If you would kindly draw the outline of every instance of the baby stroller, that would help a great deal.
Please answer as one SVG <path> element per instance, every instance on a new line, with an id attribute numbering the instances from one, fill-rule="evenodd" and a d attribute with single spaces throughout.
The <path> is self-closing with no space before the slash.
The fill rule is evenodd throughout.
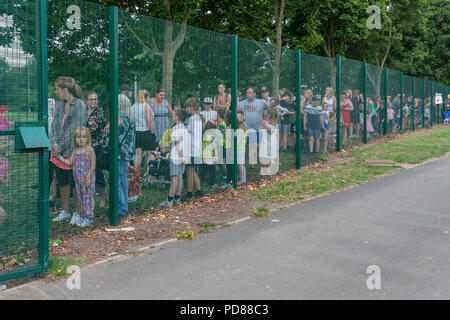
<path id="1" fill-rule="evenodd" d="M 142 187 L 147 187 L 151 185 L 151 184 L 155 184 L 159 187 L 164 187 L 164 185 L 171 185 L 170 172 L 169 156 L 170 148 L 170 139 L 171 129 L 167 129 L 158 145 L 157 150 L 149 152 L 150 156 L 147 163 L 147 169 L 144 175 L 141 183 Z"/>

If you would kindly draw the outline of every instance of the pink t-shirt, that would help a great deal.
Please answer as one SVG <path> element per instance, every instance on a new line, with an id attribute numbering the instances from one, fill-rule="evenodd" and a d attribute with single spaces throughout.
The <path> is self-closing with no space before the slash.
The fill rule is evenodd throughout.
<path id="1" fill-rule="evenodd" d="M 394 118 L 394 110 L 392 109 L 388 109 L 387 112 L 388 116 L 388 120 L 393 120 Z"/>
<path id="2" fill-rule="evenodd" d="M 1 158 L 0 161 L 0 186 L 2 185 L 7 176 L 8 171 L 9 167 L 9 163 L 7 158 Z M 1 192 L 0 195 L 0 204 L 2 201 Z"/>
<path id="3" fill-rule="evenodd" d="M 0 131 L 6 131 L 10 128 L 8 127 L 14 124 L 13 123 L 9 121 L 9 120 L 6 114 L 2 114 L 4 115 L 0 115 Z"/>

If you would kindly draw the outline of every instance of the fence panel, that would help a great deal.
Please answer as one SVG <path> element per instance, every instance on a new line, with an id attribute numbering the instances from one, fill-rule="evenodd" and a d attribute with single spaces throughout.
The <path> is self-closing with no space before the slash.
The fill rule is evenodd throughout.
<path id="1" fill-rule="evenodd" d="M 304 120 L 306 111 L 305 110 L 306 106 L 311 105 L 313 97 L 319 97 L 319 105 L 326 103 L 326 111 L 323 116 L 327 122 L 327 130 L 321 133 L 320 150 L 326 153 L 334 152 L 336 149 L 336 132 L 338 127 L 336 121 L 336 97 L 338 96 L 336 92 L 336 61 L 333 59 L 302 53 L 301 73 L 302 105 L 301 109 Z M 315 157 L 310 153 L 316 150 L 316 146 L 314 146 L 314 141 L 309 140 L 313 129 L 307 122 L 305 127 L 303 122 L 302 135 L 302 151 L 310 156 L 303 158 L 305 164 L 310 163 Z M 310 134 L 308 134 L 308 126 L 310 129 Z M 310 139 L 314 140 L 314 136 Z"/>
<path id="2" fill-rule="evenodd" d="M 368 109 L 371 115 L 371 120 L 374 130 L 373 134 L 369 134 L 368 139 L 369 141 L 377 138 L 381 136 L 383 131 L 382 127 L 384 119 L 384 101 L 383 97 L 384 93 L 384 80 L 383 69 L 377 66 L 371 64 L 367 64 L 367 91 L 368 101 L 367 103 Z"/>
<path id="3" fill-rule="evenodd" d="M 363 130 L 363 83 L 363 63 L 351 59 L 343 58 L 341 68 L 341 112 L 344 120 L 344 124 L 342 127 L 341 144 L 345 149 L 352 145 L 359 145 L 362 141 L 364 131 Z M 371 126 L 369 122 L 369 130 Z"/>
<path id="4" fill-rule="evenodd" d="M 408 75 L 404 75 L 404 88 L 403 109 L 403 132 L 411 131 L 412 129 L 412 109 L 413 105 L 412 88 L 412 77 Z"/>
<path id="5" fill-rule="evenodd" d="M 41 71 L 40 7 L 38 1 L 26 1 L 19 3 L 4 1 L 0 4 L 0 32 L 2 39 L 0 50 L 0 99 L 2 123 L 0 134 L 0 281 L 11 279 L 17 276 L 38 273 L 43 270 L 46 258 L 44 238 L 45 229 L 43 208 L 45 195 L 43 182 L 44 176 L 43 167 L 45 149 L 33 150 L 26 150 L 22 140 L 29 137 L 22 129 L 29 126 L 45 127 L 43 122 Z M 46 142 L 46 137 L 42 130 L 42 142 Z"/>
<path id="6" fill-rule="evenodd" d="M 388 69 L 388 74 L 388 133 L 399 132 L 400 110 L 401 103 L 400 98 L 401 92 L 401 73 L 397 71 Z"/>
<path id="7" fill-rule="evenodd" d="M 100 147 L 103 143 L 109 115 L 109 99 L 108 84 L 109 74 L 108 23 L 109 19 L 108 8 L 88 2 L 78 0 L 76 1 L 48 1 L 48 75 L 49 117 L 51 121 L 49 132 L 51 145 L 54 149 L 51 156 L 50 167 L 50 239 L 56 239 L 76 234 L 88 228 L 98 227 L 109 223 L 108 197 L 105 191 L 109 172 L 101 170 L 100 161 Z M 89 133 L 91 149 L 82 142 L 77 142 L 76 137 L 87 136 Z M 91 176 L 91 181 L 87 182 L 87 171 L 95 164 L 97 169 Z M 93 157 L 97 160 L 94 164 Z M 83 227 L 78 226 L 83 223 Z"/>

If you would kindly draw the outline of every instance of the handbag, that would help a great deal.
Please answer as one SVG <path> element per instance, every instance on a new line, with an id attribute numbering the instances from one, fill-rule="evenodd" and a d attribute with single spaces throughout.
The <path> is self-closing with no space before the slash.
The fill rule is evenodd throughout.
<path id="1" fill-rule="evenodd" d="M 109 134 L 104 133 L 106 134 L 105 135 L 103 139 L 106 142 L 100 147 L 99 154 L 99 159 L 98 161 L 101 168 L 101 169 L 109 171 L 110 148 L 109 143 Z M 127 131 L 127 132 L 122 140 L 119 144 L 119 149 L 118 147 L 119 151 L 126 137 L 130 131 L 131 130 L 131 126 L 130 125 Z"/>

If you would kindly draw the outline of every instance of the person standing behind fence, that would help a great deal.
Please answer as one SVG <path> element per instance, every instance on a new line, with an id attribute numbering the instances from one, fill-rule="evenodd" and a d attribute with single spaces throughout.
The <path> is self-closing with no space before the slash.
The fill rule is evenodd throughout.
<path id="1" fill-rule="evenodd" d="M 180 109 L 176 112 L 175 119 L 175 124 L 171 132 L 171 137 L 170 170 L 171 184 L 167 200 L 161 203 L 160 205 L 170 207 L 181 202 L 181 195 L 183 187 L 183 175 L 185 171 L 186 165 L 185 163 L 188 161 L 189 149 L 188 151 L 189 146 L 188 142 L 189 134 L 184 124 L 188 116 L 185 110 Z"/>
<path id="2" fill-rule="evenodd" d="M 280 103 L 280 106 L 288 110 L 288 112 L 284 113 L 283 118 L 281 121 L 281 129 L 283 146 L 282 151 L 287 152 L 289 134 L 293 131 L 291 129 L 295 122 L 295 105 L 292 101 L 293 97 L 292 93 L 287 90 L 283 92 Z"/>
<path id="3" fill-rule="evenodd" d="M 155 135 L 155 143 L 158 144 L 161 138 L 164 133 L 170 126 L 169 116 L 174 120 L 174 112 L 171 107 L 169 103 L 165 98 L 165 92 L 163 88 L 159 88 L 156 93 L 155 97 L 150 99 L 150 105 L 152 109 L 154 117 Z"/>
<path id="4" fill-rule="evenodd" d="M 84 127 L 77 127 L 73 135 L 72 144 L 73 151 L 70 158 L 66 159 L 60 155 L 58 157 L 59 160 L 69 166 L 73 166 L 73 172 L 79 206 L 79 213 L 74 213 L 70 222 L 71 225 L 75 225 L 81 227 L 86 227 L 91 225 L 94 218 L 95 177 L 96 159 L 94 150 L 91 146 L 91 136 L 88 128 Z"/>
<path id="5" fill-rule="evenodd" d="M 144 152 L 148 152 L 155 149 L 155 139 L 154 118 L 152 109 L 148 103 L 147 105 L 146 99 L 149 95 L 146 90 L 139 90 L 138 93 L 137 102 L 132 106 L 135 117 L 136 131 L 136 142 L 135 140 L 136 153 L 134 161 L 134 167 L 139 171 L 141 167 L 143 155 Z"/>
<path id="6" fill-rule="evenodd" d="M 5 156 L 8 150 L 8 137 L 6 136 L 0 136 L 0 187 L 4 187 L 6 186 L 8 182 L 9 162 L 7 157 Z M 7 215 L 5 210 L 3 207 L 3 199 L 0 191 L 0 224 L 4 222 L 6 219 Z"/>
<path id="7" fill-rule="evenodd" d="M 56 107 L 56 110 L 52 125 L 51 132 L 52 139 L 50 147 L 51 151 L 51 157 L 50 162 L 52 163 L 49 174 L 50 181 L 52 180 L 54 171 L 56 171 L 57 185 L 61 195 L 62 209 L 59 215 L 52 222 L 59 222 L 69 218 L 69 202 L 70 192 L 74 185 L 73 174 L 72 167 L 59 160 L 57 156 L 61 155 L 66 159 L 70 158 L 72 154 L 72 138 L 76 128 L 85 126 L 87 122 L 88 116 L 86 105 L 81 99 L 82 95 L 81 88 L 76 84 L 74 79 L 70 77 L 59 77 L 55 82 L 55 92 L 59 100 Z M 75 214 L 79 211 L 77 196 L 75 198 Z"/>
<path id="8" fill-rule="evenodd" d="M 213 189 L 217 188 L 215 181 L 216 171 L 215 169 L 218 162 L 218 143 L 217 139 L 218 135 L 216 132 L 217 128 L 215 124 L 211 122 L 207 122 L 204 133 L 202 141 L 202 151 L 203 163 L 206 168 L 207 180 L 210 188 Z"/>
<path id="9" fill-rule="evenodd" d="M 190 162 L 186 166 L 187 188 L 187 194 L 183 200 L 188 201 L 192 198 L 194 185 L 195 185 L 196 189 L 196 197 L 202 197 L 201 186 L 199 178 L 196 170 L 202 162 L 202 121 L 200 117 L 197 113 L 199 105 L 199 102 L 197 98 L 189 98 L 186 102 L 186 110 L 189 115 L 189 118 L 187 128 L 190 135 L 190 143 L 191 147 L 190 154 Z"/>
<path id="10" fill-rule="evenodd" d="M 237 164 L 240 174 L 240 180 L 236 183 L 239 185 L 246 184 L 246 177 L 245 158 L 246 152 L 247 130 L 246 119 L 244 118 L 242 110 L 238 110 L 237 115 L 238 128 L 236 133 L 237 139 Z"/>
<path id="11" fill-rule="evenodd" d="M 336 112 L 337 104 L 336 98 L 334 95 L 334 91 L 332 87 L 327 87 L 325 93 L 325 97 L 323 98 L 323 102 L 327 103 L 329 112 Z"/>
<path id="12" fill-rule="evenodd" d="M 352 125 L 351 120 L 351 111 L 353 111 L 353 105 L 351 101 L 346 95 L 345 93 L 342 93 L 341 98 L 341 113 L 343 118 L 342 131 L 342 144 L 343 142 L 344 144 L 347 139 L 347 128 L 351 128 Z"/>
<path id="13" fill-rule="evenodd" d="M 214 97 L 213 104 L 213 109 L 217 112 L 222 109 L 226 111 L 229 110 L 231 103 L 231 94 L 226 92 L 226 88 L 224 84 L 219 84 L 218 89 L 218 95 Z"/>
<path id="14" fill-rule="evenodd" d="M 101 208 L 105 207 L 105 192 L 106 182 L 104 174 L 99 162 L 100 158 L 100 152 L 101 148 L 104 143 L 102 139 L 104 135 L 106 124 L 106 120 L 103 109 L 98 105 L 98 95 L 94 92 L 89 92 L 87 96 L 86 104 L 88 109 L 88 119 L 86 127 L 89 129 L 92 143 L 91 144 L 93 149 L 95 153 L 96 162 L 95 171 L 95 175 L 96 191 L 99 195 L 100 202 L 99 205 Z"/>
<path id="15" fill-rule="evenodd" d="M 200 112 L 200 115 L 203 115 L 205 119 L 205 124 L 207 124 L 209 122 L 216 124 L 217 120 L 217 113 L 216 111 L 211 109 L 214 100 L 209 97 L 205 97 L 203 103 L 204 109 L 205 110 Z"/>
<path id="16" fill-rule="evenodd" d="M 312 105 L 305 105 L 304 122 L 304 129 L 307 130 L 309 138 L 309 146 L 310 158 L 314 157 L 313 150 L 314 152 L 314 141 L 316 147 L 315 154 L 317 155 L 320 150 L 320 140 L 321 130 L 325 131 L 323 119 L 323 112 L 322 108 L 319 104 L 321 100 L 320 97 L 315 96 L 312 100 Z"/>
<path id="17" fill-rule="evenodd" d="M 119 147 L 118 158 L 118 188 L 119 192 L 118 207 L 119 220 L 121 221 L 125 216 L 128 211 L 128 184 L 127 177 L 129 162 L 134 161 L 135 153 L 135 123 L 134 113 L 131 107 L 131 103 L 127 96 L 119 93 L 118 102 L 119 111 L 118 118 L 119 122 L 118 135 Z"/>

